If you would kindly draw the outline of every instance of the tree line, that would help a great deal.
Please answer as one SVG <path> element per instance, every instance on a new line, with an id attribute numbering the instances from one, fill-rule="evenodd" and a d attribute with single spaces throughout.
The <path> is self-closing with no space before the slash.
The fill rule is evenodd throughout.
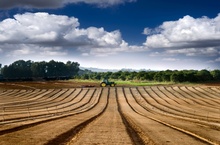
<path id="1" fill-rule="evenodd" d="M 48 62 L 44 61 L 39 62 L 35 62 L 30 60 L 26 61 L 22 60 L 18 60 L 9 65 L 5 65 L 3 68 L 0 63 L 0 81 L 21 80 L 33 80 L 38 79 L 36 80 L 42 79 L 47 80 L 68 79 L 72 78 L 96 80 L 100 80 L 107 77 L 107 78 L 115 80 L 131 81 L 135 80 L 142 81 L 146 81 L 169 82 L 201 82 L 220 81 L 220 70 L 209 70 L 211 71 L 205 69 L 201 70 L 176 70 L 154 71 L 128 71 L 106 72 L 93 72 L 87 69 L 83 70 L 79 69 L 80 64 L 78 62 L 74 62 L 68 61 L 65 63 L 52 60 Z"/>
<path id="2" fill-rule="evenodd" d="M 133 72 L 128 71 L 108 72 L 93 72 L 89 70 L 85 70 L 84 73 L 78 76 L 79 79 L 85 79 L 100 80 L 107 77 L 107 78 L 115 80 L 121 80 L 126 81 L 124 80 L 130 81 L 134 80 L 143 81 L 148 81 L 167 82 L 205 82 L 216 81 L 220 81 L 220 70 L 213 70 L 209 71 L 205 69 L 201 70 L 175 70 L 155 71 L 138 71 L 140 72 L 132 71 Z"/>
<path id="3" fill-rule="evenodd" d="M 39 62 L 35 62 L 30 60 L 26 61 L 22 60 L 18 60 L 9 65 L 5 65 L 4 67 L 0 67 L 1 71 L 1 75 L 0 79 L 3 80 L 24 80 L 43 79 L 47 80 L 58 79 L 67 79 L 75 77 L 78 73 L 79 69 L 79 63 L 75 62 L 68 61 L 65 63 L 52 60 L 48 62 L 44 61 Z"/>

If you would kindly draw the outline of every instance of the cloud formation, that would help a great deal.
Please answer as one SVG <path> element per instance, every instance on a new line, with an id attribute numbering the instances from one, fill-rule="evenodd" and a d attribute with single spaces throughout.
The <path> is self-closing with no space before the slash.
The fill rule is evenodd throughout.
<path id="1" fill-rule="evenodd" d="M 8 18 L 0 22 L 0 54 L 7 56 L 20 56 L 21 59 L 25 56 L 35 56 L 36 54 L 43 57 L 70 56 L 70 53 L 80 54 L 85 57 L 94 56 L 105 56 L 113 54 L 128 52 L 138 52 L 147 50 L 146 57 L 158 57 L 160 60 L 165 61 L 172 62 L 180 60 L 179 56 L 185 56 L 193 58 L 206 57 L 207 62 L 212 63 L 219 62 L 220 50 L 220 14 L 216 17 L 212 19 L 207 17 L 197 18 L 186 16 L 176 21 L 169 21 L 165 22 L 160 26 L 154 29 L 145 28 L 142 34 L 146 34 L 146 42 L 139 45 L 131 45 L 123 39 L 120 30 L 116 30 L 109 32 L 102 27 L 98 28 L 96 27 L 80 28 L 80 24 L 78 19 L 74 17 L 70 17 L 63 15 L 57 15 L 40 12 L 42 13 L 27 13 L 14 15 L 14 18 Z"/>
<path id="2" fill-rule="evenodd" d="M 0 0 L 0 9 L 8 9 L 17 7 L 36 8 L 57 8 L 62 7 L 68 4 L 84 3 L 89 4 L 97 5 L 100 7 L 106 7 L 121 4 L 127 2 L 133 2 L 137 0 Z"/>
<path id="3" fill-rule="evenodd" d="M 169 21 L 165 22 L 157 28 L 153 29 L 155 30 L 150 30 L 149 28 L 145 28 L 144 31 L 145 34 L 149 34 L 149 32 L 158 32 L 155 34 L 148 35 L 144 44 L 147 47 L 153 49 L 157 48 L 161 48 L 165 49 L 165 52 L 171 54 L 183 54 L 187 56 L 207 55 L 211 56 L 218 55 L 220 54 L 220 14 L 218 14 L 218 16 L 212 19 L 207 17 L 198 18 L 194 18 L 188 15 L 176 21 Z"/>
<path id="4" fill-rule="evenodd" d="M 41 55 L 64 55 L 68 53 L 68 51 L 76 50 L 80 51 L 85 54 L 85 53 L 100 56 L 111 54 L 114 54 L 118 52 L 131 51 L 136 51 L 144 49 L 142 46 L 129 46 L 127 42 L 122 39 L 121 34 L 119 30 L 117 30 L 110 32 L 105 31 L 101 26 L 101 28 L 91 27 L 84 29 L 79 28 L 80 24 L 77 18 L 73 17 L 69 17 L 61 15 L 56 15 L 45 13 L 26 13 L 24 14 L 19 14 L 15 15 L 13 19 L 11 18 L 6 19 L 0 22 L 0 48 L 4 51 L 10 54 L 26 55 L 35 53 L 40 52 Z"/>

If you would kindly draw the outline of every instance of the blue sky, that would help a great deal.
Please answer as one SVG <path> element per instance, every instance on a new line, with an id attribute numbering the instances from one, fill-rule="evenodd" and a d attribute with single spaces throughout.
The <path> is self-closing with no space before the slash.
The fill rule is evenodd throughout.
<path id="1" fill-rule="evenodd" d="M 179 1 L 171 0 L 75 0 L 62 0 L 58 1 L 50 0 L 18 0 L 0 0 L 0 63 L 4 65 L 21 59 L 25 60 L 42 61 L 56 60 L 65 62 L 69 60 L 79 62 L 82 67 L 93 67 L 109 69 L 118 69 L 125 68 L 142 69 L 163 70 L 170 69 L 174 70 L 193 69 L 220 69 L 220 0 L 183 0 Z"/>

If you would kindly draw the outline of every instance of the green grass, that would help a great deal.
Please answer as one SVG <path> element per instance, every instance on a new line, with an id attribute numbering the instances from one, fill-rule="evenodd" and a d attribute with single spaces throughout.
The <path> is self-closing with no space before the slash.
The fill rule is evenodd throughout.
<path id="1" fill-rule="evenodd" d="M 176 83 L 170 82 L 163 82 L 147 81 L 128 81 L 114 80 L 110 80 L 108 81 L 113 81 L 117 84 L 115 85 L 124 86 L 146 86 L 161 85 L 167 85 L 174 84 Z M 71 81 L 86 83 L 99 83 L 102 81 L 100 80 L 86 80 L 76 79 Z"/>
<path id="2" fill-rule="evenodd" d="M 87 83 L 85 82 L 92 83 L 100 83 L 102 81 L 100 80 L 86 80 L 78 79 L 74 79 L 70 81 L 78 82 Z"/>
<path id="3" fill-rule="evenodd" d="M 148 81 L 114 81 L 119 85 L 124 85 L 139 86 L 146 86 L 161 85 L 168 85 L 173 84 L 175 83 L 169 82 L 162 82 Z"/>

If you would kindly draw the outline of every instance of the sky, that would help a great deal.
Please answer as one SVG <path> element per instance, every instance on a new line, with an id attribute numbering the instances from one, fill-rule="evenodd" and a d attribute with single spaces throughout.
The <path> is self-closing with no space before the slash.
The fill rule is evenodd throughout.
<path id="1" fill-rule="evenodd" d="M 194 69 L 195 70 L 207 69 L 209 70 L 220 69 L 220 0 L 114 0 L 16 0 L 0 0 L 0 64 L 5 65 L 10 64 L 17 60 L 48 61 L 52 60 L 65 62 L 70 61 L 78 62 L 83 67 L 88 67 L 108 69 L 120 69 L 125 68 L 129 69 L 174 70 Z"/>

